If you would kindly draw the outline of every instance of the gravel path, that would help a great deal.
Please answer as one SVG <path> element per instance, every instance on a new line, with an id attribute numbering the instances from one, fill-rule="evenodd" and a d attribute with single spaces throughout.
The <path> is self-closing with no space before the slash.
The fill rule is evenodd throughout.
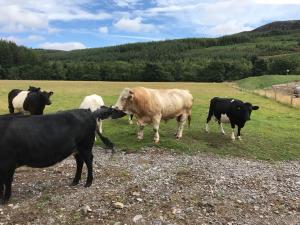
<path id="1" fill-rule="evenodd" d="M 271 163 L 237 158 L 223 158 L 216 156 L 199 154 L 195 155 L 174 154 L 169 151 L 153 149 L 146 149 L 142 152 L 137 154 L 130 154 L 118 153 L 112 158 L 101 149 L 94 148 L 94 167 L 95 177 L 93 185 L 89 188 L 84 188 L 85 174 L 80 184 L 76 187 L 68 187 L 75 171 L 75 161 L 71 158 L 53 167 L 45 169 L 38 169 L 20 168 L 16 174 L 13 186 L 13 195 L 9 205 L 0 206 L 0 225 L 5 224 L 110 224 L 116 225 L 127 224 L 268 224 L 300 224 L 300 161 Z"/>

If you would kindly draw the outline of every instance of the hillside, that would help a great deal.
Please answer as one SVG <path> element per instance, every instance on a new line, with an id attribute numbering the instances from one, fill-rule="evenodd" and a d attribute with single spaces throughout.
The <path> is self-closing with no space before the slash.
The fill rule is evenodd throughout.
<path id="1" fill-rule="evenodd" d="M 33 50 L 39 59 L 35 66 L 7 67 L 0 61 L 0 65 L 5 68 L 6 79 L 27 79 L 53 79 L 76 80 L 111 80 L 134 81 L 211 81 L 218 82 L 236 80 L 252 76 L 267 74 L 300 74 L 300 38 L 299 21 L 286 21 L 284 22 L 276 22 L 265 25 L 249 32 L 244 32 L 218 38 L 192 38 L 143 43 L 128 44 L 102 48 L 97 48 L 69 51 Z"/>
<path id="2" fill-rule="evenodd" d="M 264 25 L 253 30 L 255 32 L 261 32 L 278 31 L 287 31 L 296 30 L 300 30 L 300 20 L 292 20 L 290 21 L 277 21 Z"/>

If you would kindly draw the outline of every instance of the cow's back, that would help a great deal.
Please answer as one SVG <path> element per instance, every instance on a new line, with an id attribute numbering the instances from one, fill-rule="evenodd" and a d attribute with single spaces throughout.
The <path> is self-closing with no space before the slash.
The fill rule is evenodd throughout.
<path id="1" fill-rule="evenodd" d="M 90 110 L 72 110 L 53 114 L 45 115 L 29 116 L 7 117 L 0 118 L 0 128 L 6 130 L 0 138 L 0 159 L 8 161 L 15 160 L 17 165 L 26 165 L 34 167 L 43 167 L 55 164 L 57 162 L 62 160 L 74 152 L 78 144 L 88 141 L 94 140 L 95 122 Z"/>
<path id="2" fill-rule="evenodd" d="M 188 113 L 191 110 L 193 102 L 193 98 L 191 94 L 190 94 L 188 90 L 174 89 L 167 89 L 165 90 L 154 90 L 153 92 L 157 97 L 159 100 L 161 107 L 162 118 L 165 119 L 173 118 L 178 116 L 184 113 Z"/>
<path id="3" fill-rule="evenodd" d="M 86 96 L 80 105 L 79 109 L 90 109 L 92 112 L 96 110 L 102 106 L 104 105 L 104 101 L 103 101 L 102 97 L 95 94 L 87 96 Z"/>
<path id="4" fill-rule="evenodd" d="M 161 115 L 163 119 L 168 119 L 173 118 L 191 110 L 193 99 L 192 95 L 190 94 L 188 90 L 174 89 L 152 89 L 141 87 L 137 87 L 132 89 L 134 93 L 134 107 L 137 108 L 136 113 L 139 116 L 149 120 L 153 117 L 157 115 Z"/>

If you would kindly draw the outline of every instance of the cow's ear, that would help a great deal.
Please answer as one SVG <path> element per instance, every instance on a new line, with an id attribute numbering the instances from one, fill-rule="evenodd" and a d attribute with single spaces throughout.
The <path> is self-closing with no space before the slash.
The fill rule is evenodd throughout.
<path id="1" fill-rule="evenodd" d="M 252 106 L 252 110 L 258 110 L 259 108 L 259 106 Z"/>
<path id="2" fill-rule="evenodd" d="M 53 95 L 54 94 L 51 90 L 48 94 L 49 94 L 49 96 Z"/>
<path id="3" fill-rule="evenodd" d="M 129 92 L 128 99 L 131 100 L 133 99 L 134 93 L 132 90 L 129 90 Z"/>

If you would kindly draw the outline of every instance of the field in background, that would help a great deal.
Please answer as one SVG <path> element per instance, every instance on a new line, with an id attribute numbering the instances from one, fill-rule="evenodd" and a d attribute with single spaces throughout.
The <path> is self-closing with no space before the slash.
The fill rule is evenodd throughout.
<path id="1" fill-rule="evenodd" d="M 266 87 L 270 87 L 273 85 L 288 83 L 298 81 L 300 81 L 300 75 L 263 75 L 265 76 L 250 77 L 237 81 L 237 84 L 242 88 L 250 90 L 268 88 Z"/>
<path id="2" fill-rule="evenodd" d="M 266 76 L 251 77 L 238 81 L 237 83 L 241 89 L 241 90 L 245 90 L 249 92 L 249 91 L 274 100 L 283 104 L 289 105 L 295 107 L 300 107 L 300 98 L 295 98 L 294 92 L 294 88 L 300 84 L 300 75 L 264 75 Z"/>
<path id="3" fill-rule="evenodd" d="M 185 128 L 182 141 L 177 141 L 174 136 L 176 125 L 175 120 L 171 120 L 166 123 L 162 121 L 160 129 L 161 141 L 157 146 L 164 148 L 173 149 L 179 152 L 185 152 L 189 153 L 200 152 L 205 152 L 222 155 L 230 155 L 248 158 L 254 158 L 268 160 L 288 160 L 300 158 L 300 128 L 299 124 L 300 120 L 299 109 L 294 109 L 275 102 L 269 99 L 246 92 L 242 92 L 235 88 L 229 83 L 170 83 L 110 82 L 59 81 L 0 81 L 0 110 L 1 114 L 7 113 L 7 93 L 14 88 L 27 89 L 29 85 L 41 87 L 46 90 L 51 90 L 55 92 L 52 98 L 53 104 L 45 109 L 45 113 L 49 113 L 78 107 L 84 96 L 92 94 L 96 94 L 101 95 L 107 105 L 113 105 L 122 89 L 125 87 L 142 86 L 156 88 L 180 88 L 189 89 L 194 97 L 194 103 L 191 128 Z M 225 125 L 225 130 L 227 133 L 224 137 L 220 132 L 217 123 L 211 122 L 211 132 L 208 134 L 204 132 L 204 128 L 210 99 L 215 96 L 232 97 L 247 101 L 260 106 L 260 109 L 252 114 L 251 120 L 242 131 L 243 141 L 238 141 L 232 142 L 229 135 L 231 130 L 229 125 Z M 138 150 L 145 146 L 154 146 L 152 141 L 153 137 L 152 127 L 148 125 L 145 129 L 144 141 L 137 141 L 136 137 L 137 125 L 128 125 L 128 117 L 117 120 L 105 121 L 103 126 L 104 134 L 114 142 L 119 150 Z"/>

